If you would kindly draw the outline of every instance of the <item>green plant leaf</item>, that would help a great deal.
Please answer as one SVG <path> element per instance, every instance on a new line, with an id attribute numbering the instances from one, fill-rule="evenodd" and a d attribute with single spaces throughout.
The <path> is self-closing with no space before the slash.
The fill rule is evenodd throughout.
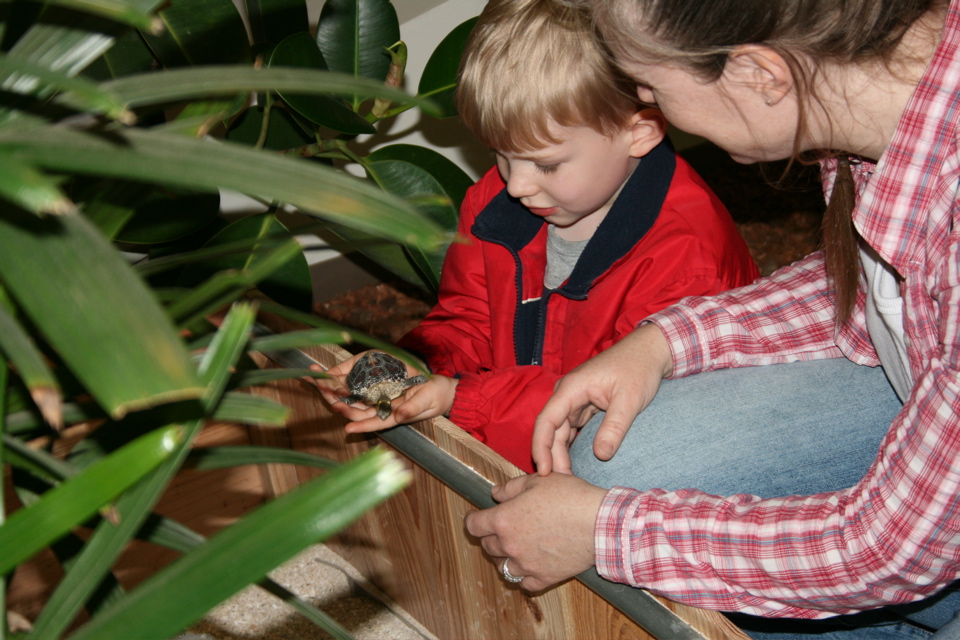
<path id="1" fill-rule="evenodd" d="M 129 5 L 131 4 L 123 0 L 44 0 L 50 4 L 76 10 L 95 15 L 99 15 L 131 26 L 149 30 L 154 27 L 152 17 L 146 12 L 139 11 Z"/>
<path id="2" fill-rule="evenodd" d="M 290 414 L 290 409 L 286 406 L 270 399 L 241 392 L 228 392 L 222 397 L 211 418 L 220 421 L 259 426 L 281 427 L 286 425 Z"/>
<path id="3" fill-rule="evenodd" d="M 429 59 L 421 76 L 418 91 L 419 96 L 431 97 L 440 108 L 440 112 L 436 117 L 451 117 L 456 115 L 455 94 L 459 66 L 466 42 L 478 18 L 471 18 L 455 28 L 441 41 Z"/>
<path id="4" fill-rule="evenodd" d="M 0 153 L 0 196 L 36 214 L 62 214 L 73 210 L 73 205 L 60 189 L 60 179 L 50 176 L 23 162 L 14 154 Z"/>
<path id="5" fill-rule="evenodd" d="M 168 68 L 186 66 L 239 63 L 250 59 L 249 39 L 240 15 L 231 0 L 191 0 L 187 2 L 169 2 L 157 14 L 165 27 L 157 34 L 141 31 L 141 34 L 163 66 Z"/>
<path id="6" fill-rule="evenodd" d="M 49 424 L 59 430 L 63 425 L 61 397 L 59 383 L 40 352 L 35 347 L 28 334 L 6 309 L 4 305 L 0 304 L 0 348 L 6 355 L 29 390 L 32 398 Z"/>
<path id="7" fill-rule="evenodd" d="M 318 164 L 266 153 L 229 143 L 216 144 L 161 132 L 126 129 L 110 137 L 87 134 L 61 127 L 38 127 L 23 132 L 8 128 L 0 131 L 0 151 L 18 152 L 24 160 L 51 170 L 80 172 L 162 183 L 201 190 L 230 189 L 271 200 L 283 200 L 299 208 L 302 212 L 334 220 L 403 242 L 431 245 L 443 241 L 438 226 L 427 220 L 410 205 L 353 177 Z"/>
<path id="8" fill-rule="evenodd" d="M 337 467 L 340 463 L 333 460 L 299 451 L 278 447 L 245 445 L 239 446 L 204 447 L 194 448 L 191 452 L 184 467 L 196 470 L 206 470 L 219 469 L 237 466 L 264 464 L 288 464 L 305 466 L 315 468 L 329 469 Z"/>
<path id="9" fill-rule="evenodd" d="M 136 207 L 131 217 L 116 236 L 117 241 L 134 244 L 157 244 L 171 242 L 185 237 L 205 227 L 217 218 L 220 208 L 220 195 L 216 193 L 197 193 L 180 190 L 158 189 L 154 187 L 142 203 Z"/>
<path id="10" fill-rule="evenodd" d="M 428 173 L 440 187 L 440 193 L 450 198 L 453 208 L 458 212 L 467 191 L 474 183 L 473 179 L 457 165 L 445 156 L 429 148 L 407 144 L 393 144 L 378 148 L 366 157 L 369 162 L 378 162 L 391 160 L 409 163 Z M 446 211 L 441 217 L 436 219 L 450 233 L 456 230 L 458 214 L 451 216 Z M 404 195 L 403 190 L 399 190 L 397 195 Z"/>
<path id="11" fill-rule="evenodd" d="M 42 548 L 87 518 L 158 465 L 172 453 L 182 438 L 182 428 L 173 427 L 149 433 L 75 477 L 48 492 L 34 505 L 14 512 L 0 528 L 0 574 L 7 574 L 18 564 L 31 557 Z"/>
<path id="12" fill-rule="evenodd" d="M 208 348 L 204 352 L 198 366 L 198 373 L 207 387 L 204 397 L 205 404 L 208 409 L 214 407 L 220 399 L 226 387 L 236 363 L 245 352 L 245 348 L 249 340 L 256 315 L 256 306 L 249 302 L 237 302 L 232 305 Z"/>
<path id="13" fill-rule="evenodd" d="M 44 65 L 53 71 L 61 71 L 69 76 L 75 76 L 112 46 L 115 38 L 127 30 L 122 24 L 108 25 L 100 18 L 84 13 L 69 12 L 65 15 L 52 7 L 45 5 L 43 19 L 34 22 L 7 52 L 11 58 Z M 128 0 L 126 4 L 132 12 L 149 13 L 161 4 L 163 0 Z"/>
<path id="14" fill-rule="evenodd" d="M 342 99 L 319 95 L 311 95 L 295 93 L 284 90 L 279 94 L 288 105 L 310 121 L 341 133 L 354 134 L 374 133 L 376 129 L 364 118 L 348 107 Z M 270 67 L 289 67 L 319 70 L 326 70 L 327 66 L 314 38 L 307 31 L 290 35 L 278 44 L 272 53 L 269 64 Z"/>
<path id="15" fill-rule="evenodd" d="M 392 145 L 376 150 L 365 159 L 364 167 L 369 177 L 386 191 L 419 203 L 419 209 L 448 232 L 448 240 L 452 238 L 457 226 L 459 204 L 472 181 L 464 172 L 438 153 L 428 149 L 411 145 Z M 386 242 L 374 235 L 334 225 L 330 229 L 353 248 L 405 281 L 420 287 L 435 295 L 439 284 L 439 277 L 448 242 L 433 250 L 422 250 L 414 247 L 406 248 Z"/>
<path id="16" fill-rule="evenodd" d="M 237 523 L 213 536 L 207 543 L 156 574 L 132 591 L 124 601 L 98 615 L 72 636 L 71 640 L 90 640 L 94 638 L 123 638 L 135 635 L 142 640 L 165 640 L 198 619 L 208 610 L 305 548 L 326 538 L 351 522 L 365 511 L 393 494 L 409 482 L 410 474 L 392 454 L 381 450 L 373 450 L 262 506 Z"/>
<path id="17" fill-rule="evenodd" d="M 104 114 L 112 118 L 132 123 L 132 114 L 128 113 L 119 98 L 111 92 L 103 89 L 95 83 L 82 77 L 75 77 L 56 70 L 52 70 L 44 64 L 38 64 L 11 56 L 0 55 L 0 77 L 6 78 L 1 86 L 6 90 L 25 95 L 35 95 L 42 100 L 58 92 L 63 92 L 56 98 L 59 103 L 74 107 L 81 111 Z"/>
<path id="18" fill-rule="evenodd" d="M 64 216 L 42 219 L 8 210 L 0 219 L 0 276 L 25 312 L 88 390 L 112 416 L 121 416 L 130 411 L 177 399 L 196 398 L 203 392 L 183 345 L 163 310 L 116 250 L 82 216 Z"/>
<path id="19" fill-rule="evenodd" d="M 292 114 L 286 109 L 274 106 L 270 111 L 270 117 L 265 138 L 261 141 L 265 108 L 261 107 L 252 107 L 245 110 L 233 121 L 226 135 L 227 140 L 250 146 L 260 145 L 264 149 L 283 151 L 312 144 L 316 141 L 304 131 L 302 127 L 298 125 Z"/>
<path id="20" fill-rule="evenodd" d="M 303 0 L 245 0 L 246 7 L 254 42 L 258 44 L 274 44 L 279 42 L 289 34 L 308 31 L 309 27 L 307 5 Z"/>
<path id="21" fill-rule="evenodd" d="M 185 554 L 207 542 L 205 538 L 170 518 L 155 516 L 144 534 L 143 539 L 181 552 Z M 268 578 L 263 578 L 257 585 L 280 599 L 286 604 L 321 628 L 337 640 L 353 640 L 353 636 L 327 614 L 301 599 L 280 585 Z"/>
<path id="22" fill-rule="evenodd" d="M 111 47 L 84 69 L 83 75 L 98 81 L 102 81 L 138 73 L 144 73 L 150 71 L 156 60 L 152 52 L 143 40 L 138 31 L 130 30 L 116 37 Z"/>
<path id="23" fill-rule="evenodd" d="M 309 267 L 297 241 L 272 213 L 247 217 L 232 223 L 218 233 L 207 243 L 207 247 L 244 242 L 250 247 L 250 251 L 228 255 L 194 264 L 186 268 L 181 278 L 181 286 L 194 286 L 214 273 L 229 269 L 250 272 L 266 254 L 264 250 L 270 250 L 282 244 L 288 244 L 299 249 L 290 253 L 290 258 L 283 264 L 256 282 L 257 287 L 265 294 L 278 302 L 303 310 L 310 310 L 312 306 L 312 285 Z"/>
<path id="24" fill-rule="evenodd" d="M 230 382 L 229 388 L 236 389 L 263 385 L 275 381 L 308 377 L 313 378 L 323 378 L 330 377 L 326 374 L 308 369 L 297 369 L 279 368 L 277 369 L 256 369 L 248 371 L 242 371 L 234 374 Z"/>
<path id="25" fill-rule="evenodd" d="M 344 96 L 358 95 L 414 104 L 429 114 L 436 112 L 436 108 L 429 99 L 418 98 L 403 91 L 371 80 L 328 71 L 282 67 L 257 69 L 239 66 L 201 66 L 166 71 L 162 73 L 146 73 L 123 77 L 101 83 L 101 89 L 114 93 L 129 108 L 168 103 L 174 101 L 235 94 L 239 92 L 278 91 L 306 94 L 330 94 Z"/>
<path id="26" fill-rule="evenodd" d="M 390 57 L 386 49 L 400 40 L 399 23 L 395 9 L 389 0 L 327 0 L 321 11 L 317 32 L 317 42 L 329 69 L 359 77 L 369 78 L 382 83 L 387 77 L 390 66 Z M 355 98 L 353 102 L 355 110 L 359 104 L 359 99 Z"/>

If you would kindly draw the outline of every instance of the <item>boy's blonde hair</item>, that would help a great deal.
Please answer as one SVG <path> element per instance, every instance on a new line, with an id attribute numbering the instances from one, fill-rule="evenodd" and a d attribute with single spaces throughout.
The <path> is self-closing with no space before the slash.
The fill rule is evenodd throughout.
<path id="1" fill-rule="evenodd" d="M 586 12 L 562 4 L 556 0 L 490 0 L 469 37 L 461 64 L 457 95 L 457 105 L 460 118 L 485 146 L 498 151 L 513 152 L 529 151 L 558 142 L 548 131 L 551 120 L 561 126 L 588 126 L 604 135 L 611 135 L 626 125 L 628 118 L 643 108 L 637 97 L 634 83 L 616 69 L 594 38 L 590 19 Z"/>

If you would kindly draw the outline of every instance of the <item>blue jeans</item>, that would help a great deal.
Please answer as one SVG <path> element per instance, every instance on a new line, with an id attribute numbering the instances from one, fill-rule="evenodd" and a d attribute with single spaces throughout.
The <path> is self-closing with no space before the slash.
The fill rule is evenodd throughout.
<path id="1" fill-rule="evenodd" d="M 863 367 L 842 359 L 724 370 L 663 382 L 655 400 L 637 417 L 614 458 L 604 463 L 593 456 L 592 443 L 603 414 L 594 417 L 583 429 L 570 449 L 574 473 L 598 486 L 675 489 L 694 488 L 716 495 L 747 493 L 767 498 L 792 495 L 805 495 L 846 488 L 856 483 L 867 471 L 890 424 L 902 406 L 881 368 Z M 787 620 L 768 620 L 740 614 L 730 616 L 753 638 L 827 638 L 841 640 L 892 638 L 931 638 L 932 631 L 946 626 L 960 606 L 960 591 L 949 591 L 919 603 L 810 623 Z M 935 640 L 959 637 L 945 627 Z"/>

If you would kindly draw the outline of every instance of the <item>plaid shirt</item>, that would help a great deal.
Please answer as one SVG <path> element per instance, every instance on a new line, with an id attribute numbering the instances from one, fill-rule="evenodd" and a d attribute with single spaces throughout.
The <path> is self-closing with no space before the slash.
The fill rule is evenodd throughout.
<path id="1" fill-rule="evenodd" d="M 597 568 L 608 579 L 642 587 L 694 606 L 769 616 L 817 618 L 921 599 L 960 578 L 960 274 L 960 152 L 958 134 L 960 99 L 960 0 L 952 0 L 937 52 L 902 116 L 892 141 L 877 165 L 853 166 L 859 196 L 853 219 L 862 237 L 903 277 L 904 325 L 914 387 L 902 410 L 891 425 L 873 465 L 856 487 L 831 493 L 762 500 L 754 496 L 715 497 L 695 491 L 639 491 L 617 488 L 608 492 L 596 525 Z M 709 298 L 690 298 L 653 317 L 674 348 L 674 377 L 723 368 L 844 356 L 863 365 L 879 364 L 864 324 L 864 296 L 861 290 L 852 322 L 836 331 L 832 292 L 826 281 L 822 256 L 817 253 L 751 286 Z M 831 189 L 837 163 L 828 161 L 823 166 L 825 189 Z"/>

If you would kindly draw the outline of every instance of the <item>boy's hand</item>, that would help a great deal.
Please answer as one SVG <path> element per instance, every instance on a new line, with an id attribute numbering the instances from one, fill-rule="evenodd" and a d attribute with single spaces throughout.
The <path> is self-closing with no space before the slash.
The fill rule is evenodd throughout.
<path id="1" fill-rule="evenodd" d="M 457 380 L 443 376 L 433 375 L 426 383 L 412 387 L 392 401 L 393 410 L 386 420 L 381 420 L 377 415 L 375 409 L 359 402 L 348 405 L 341 400 L 351 393 L 346 385 L 346 378 L 354 365 L 364 354 L 360 353 L 325 371 L 329 377 L 314 380 L 316 385 L 333 410 L 350 420 L 345 429 L 346 433 L 364 433 L 382 430 L 401 424 L 430 418 L 448 413 L 452 407 Z M 413 376 L 422 372 L 408 366 L 408 375 Z M 323 371 L 322 367 L 311 365 L 312 370 Z"/>

